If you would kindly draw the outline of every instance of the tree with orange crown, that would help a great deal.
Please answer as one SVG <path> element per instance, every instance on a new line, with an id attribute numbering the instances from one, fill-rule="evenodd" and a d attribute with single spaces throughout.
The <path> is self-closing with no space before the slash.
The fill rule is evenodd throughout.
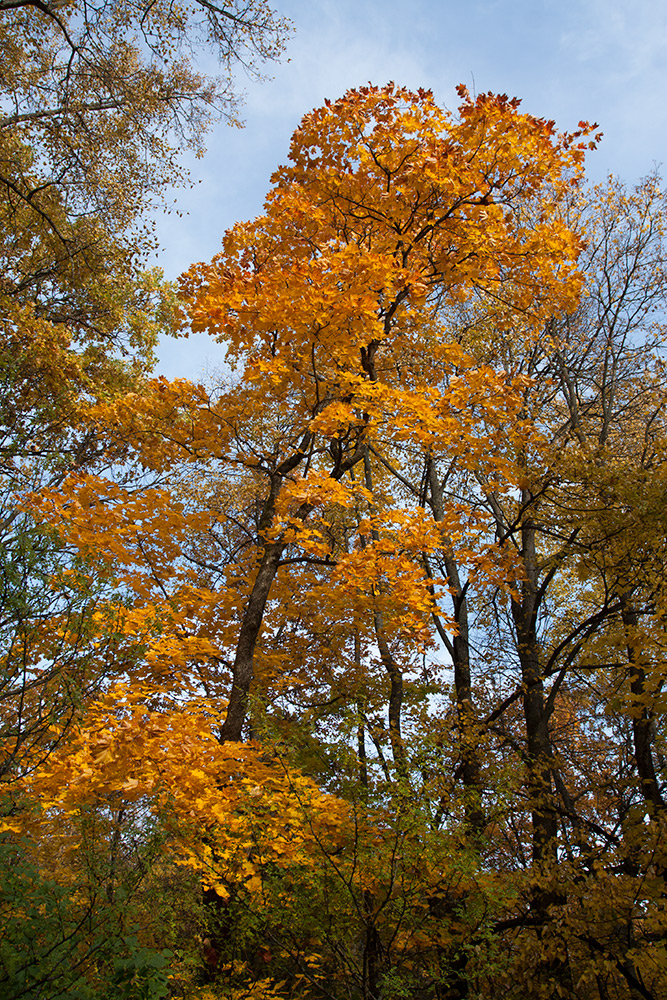
<path id="1" fill-rule="evenodd" d="M 665 807 L 664 680 L 664 328 L 651 317 L 665 303 L 664 199 L 654 178 L 630 193 L 615 183 L 585 195 L 580 182 L 590 127 L 565 136 L 503 96 L 461 94 L 458 117 L 441 110 L 429 92 L 365 87 L 306 115 L 292 139 L 289 164 L 276 171 L 263 215 L 225 233 L 221 254 L 182 276 L 181 303 L 186 322 L 226 346 L 226 370 L 209 386 L 158 378 L 109 403 L 91 405 L 86 418 L 111 452 L 132 456 L 122 475 L 75 474 L 25 501 L 114 591 L 94 618 L 107 664 L 108 689 L 82 711 L 81 725 L 20 787 L 46 810 L 31 822 L 74 858 L 82 814 L 99 816 L 100 843 L 123 845 L 123 814 L 158 816 L 166 843 L 161 863 L 192 872 L 219 902 L 205 946 L 213 996 L 279 996 L 307 988 L 319 996 L 458 998 L 533 995 L 596 999 L 664 996 Z"/>
<path id="2" fill-rule="evenodd" d="M 240 740 L 269 596 L 277 580 L 304 561 L 332 562 L 323 535 L 322 511 L 330 504 L 350 508 L 369 502 L 373 520 L 388 523 L 389 495 L 378 504 L 368 472 L 376 454 L 387 458 L 407 440 L 455 462 L 494 461 L 491 440 L 516 428 L 520 396 L 501 370 L 479 363 L 448 327 L 445 313 L 454 303 L 482 304 L 486 323 L 518 330 L 529 340 L 553 312 L 573 309 L 580 286 L 576 265 L 580 244 L 560 216 L 559 201 L 580 176 L 587 125 L 573 135 L 556 135 L 553 124 L 520 112 L 519 102 L 488 94 L 472 100 L 463 88 L 458 119 L 438 108 L 429 92 L 413 93 L 393 86 L 356 90 L 305 117 L 293 138 L 289 166 L 276 172 L 264 215 L 225 234 L 222 253 L 209 265 L 196 265 L 182 279 L 183 304 L 192 330 L 208 332 L 226 345 L 230 379 L 216 394 L 186 383 L 157 383 L 94 416 L 106 432 L 132 438 L 138 459 L 150 468 L 215 468 L 238 497 L 252 496 L 254 524 L 243 524 L 242 560 L 228 574 L 221 602 L 232 602 L 238 626 L 220 655 L 232 664 L 228 706 L 221 728 L 221 740 Z M 360 557 L 352 551 L 335 557 L 338 577 Z M 425 608 L 424 578 L 413 580 L 413 598 Z M 373 575 L 370 544 L 362 561 Z M 488 474 L 508 476 L 507 462 Z M 452 510 L 451 518 L 458 523 L 465 513 Z M 87 531 L 95 532 L 95 510 Z"/>

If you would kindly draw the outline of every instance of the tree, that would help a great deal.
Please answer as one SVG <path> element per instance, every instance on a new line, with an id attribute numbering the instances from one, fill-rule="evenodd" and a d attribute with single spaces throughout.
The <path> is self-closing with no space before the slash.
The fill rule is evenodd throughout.
<path id="1" fill-rule="evenodd" d="M 474 580 L 457 609 L 460 635 L 476 637 L 466 648 L 469 662 L 492 665 L 495 677 L 490 693 L 478 685 L 474 732 L 486 732 L 485 757 L 497 739 L 496 761 L 511 753 L 533 811 L 530 826 L 514 812 L 504 835 L 514 858 L 542 873 L 525 900 L 524 919 L 543 927 L 542 940 L 551 932 L 554 906 L 565 929 L 546 951 L 546 970 L 531 963 L 536 984 L 545 974 L 567 991 L 599 961 L 623 976 L 632 991 L 660 989 L 658 965 L 638 914 L 641 879 L 660 878 L 660 818 L 649 838 L 657 855 L 650 861 L 641 829 L 632 818 L 633 802 L 659 803 L 661 782 L 650 745 L 655 737 L 655 692 L 661 688 L 660 669 L 652 660 L 653 694 L 649 695 L 627 637 L 629 591 L 635 595 L 646 623 L 639 649 L 661 643 L 659 574 L 647 570 L 654 552 L 661 551 L 665 528 L 651 515 L 653 490 L 662 479 L 661 442 L 664 438 L 664 398 L 661 355 L 664 331 L 653 315 L 661 315 L 664 292 L 663 197 L 655 176 L 630 191 L 614 181 L 563 206 L 588 241 L 580 262 L 586 276 L 585 293 L 576 312 L 550 318 L 541 337 L 527 346 L 502 330 L 482 344 L 482 357 L 497 359 L 507 371 L 530 376 L 522 408 L 534 431 L 515 458 L 521 469 L 521 493 L 500 495 L 482 474 L 462 483 L 445 470 L 438 487 L 441 495 L 471 491 L 494 518 L 496 539 L 515 552 L 517 560 L 506 594 L 475 594 Z M 629 683 L 632 706 L 622 722 L 619 696 Z M 462 337 L 474 330 L 475 316 L 460 314 Z M 616 872 L 634 870 L 623 899 Z M 570 894 L 575 881 L 586 884 L 590 899 L 582 906 L 582 890 Z M 523 728 L 512 710 L 512 704 L 523 706 Z M 645 964 L 646 986 L 632 964 Z M 565 856 L 572 865 L 570 883 L 565 875 Z M 478 754 L 475 763 L 484 772 L 486 761 Z M 610 902 L 601 902 L 601 884 Z"/>
<path id="2" fill-rule="evenodd" d="M 430 95 L 369 88 L 308 116 L 296 134 L 290 155 L 294 165 L 277 173 L 265 216 L 252 225 L 233 229 L 226 235 L 223 255 L 210 266 L 194 269 L 183 284 L 193 327 L 217 333 L 229 344 L 229 360 L 244 371 L 237 388 L 213 407 L 205 400 L 202 416 L 214 426 L 195 428 L 194 447 L 176 431 L 176 440 L 201 459 L 214 441 L 214 455 L 268 478 L 258 526 L 259 566 L 244 615 L 235 656 L 234 681 L 222 738 L 240 738 L 251 677 L 254 651 L 269 593 L 285 549 L 314 509 L 307 479 L 317 476 L 321 504 L 328 488 L 341 503 L 340 483 L 365 456 L 376 432 L 384 440 L 415 433 L 447 438 L 452 451 L 469 449 L 473 425 L 458 421 L 458 438 L 452 442 L 447 419 L 459 403 L 456 392 L 432 390 L 427 364 L 464 368 L 468 362 L 457 346 L 443 343 L 435 303 L 474 295 L 484 298 L 501 324 L 520 311 L 527 330 L 540 319 L 548 289 L 566 301 L 573 295 L 575 241 L 543 202 L 540 222 L 522 210 L 547 182 L 559 186 L 563 170 L 575 169 L 581 158 L 580 145 L 568 136 L 553 141 L 553 125 L 519 114 L 515 103 L 499 98 L 465 99 L 459 123 L 453 123 L 433 103 Z M 465 393 L 473 406 L 513 406 L 495 373 L 483 368 L 467 373 Z M 239 419 L 270 399 L 278 403 L 279 436 L 254 444 Z M 279 510 L 280 492 L 300 470 L 288 510 Z M 289 515 L 289 530 L 276 526 L 276 515 Z"/>
<path id="3" fill-rule="evenodd" d="M 73 877 L 80 831 L 92 822 L 111 884 L 131 856 L 134 815 L 161 832 L 160 864 L 147 878 L 147 894 L 186 868 L 202 881 L 203 926 L 198 985 L 177 958 L 172 969 L 191 996 L 282 996 L 462 998 L 530 995 L 601 1000 L 664 996 L 664 631 L 664 203 L 656 177 L 629 191 L 616 182 L 587 192 L 581 165 L 588 129 L 566 137 L 501 96 L 463 97 L 458 119 L 441 112 L 429 94 L 388 87 L 357 90 L 305 117 L 293 140 L 290 165 L 278 170 L 262 216 L 227 232 L 220 256 L 183 276 L 182 302 L 193 329 L 207 329 L 227 347 L 227 374 L 211 386 L 156 379 L 83 408 L 83 420 L 123 470 L 81 469 L 34 490 L 25 505 L 43 530 L 53 531 L 103 588 L 91 622 L 92 647 L 105 653 L 106 682 L 45 761 L 17 784 L 13 835 L 31 829 L 38 858 L 58 850 L 64 882 Z M 145 914 L 144 933 L 156 947 L 172 946 Z"/>
<path id="4" fill-rule="evenodd" d="M 87 559 L 95 557 L 126 595 L 119 626 L 140 653 L 132 668 L 134 690 L 149 701 L 155 719 L 182 699 L 206 697 L 199 738 L 209 744 L 212 721 L 227 755 L 243 736 L 273 729 L 338 797 L 351 797 L 348 771 L 339 761 L 331 778 L 317 748 L 332 724 L 353 735 L 359 759 L 352 772 L 362 789 L 352 796 L 371 811 L 358 827 L 379 850 L 380 865 L 390 865 L 398 840 L 390 833 L 393 809 L 403 838 L 433 836 L 433 862 L 420 885 L 429 901 L 427 925 L 454 924 L 462 895 L 450 896 L 439 881 L 443 823 L 461 820 L 481 836 L 479 768 L 473 758 L 471 684 L 461 655 L 457 663 L 458 722 L 434 721 L 428 697 L 446 695 L 441 674 L 414 681 L 417 659 L 432 640 L 430 623 L 446 587 L 456 591 L 453 549 L 482 591 L 513 589 L 517 561 L 491 539 L 494 515 L 475 497 L 440 495 L 433 470 L 444 462 L 461 481 L 475 473 L 501 497 L 514 495 L 522 465 L 516 460 L 534 428 L 522 411 L 527 380 L 476 357 L 473 348 L 495 328 L 533 343 L 552 314 L 574 309 L 579 288 L 578 241 L 559 209 L 580 172 L 586 132 L 557 137 L 552 124 L 520 113 L 516 102 L 486 94 L 473 102 L 464 91 L 458 120 L 439 110 L 427 92 L 366 88 L 307 116 L 293 139 L 292 165 L 277 172 L 264 217 L 228 232 L 220 258 L 192 270 L 182 286 L 193 329 L 207 328 L 225 342 L 236 373 L 217 391 L 161 379 L 126 397 L 89 408 L 98 437 L 163 478 L 161 489 L 140 490 L 81 473 L 33 496 L 32 507 Z M 365 941 L 358 982 L 364 995 L 376 995 L 392 969 L 386 942 L 399 931 L 381 885 L 381 874 L 355 883 L 356 846 L 325 845 L 309 812 L 311 850 L 331 873 L 339 849 L 353 862 L 345 898 L 361 917 Z M 465 983 L 463 939 L 429 943 L 440 970 L 431 983 Z M 67 789 L 80 752 L 70 743 L 35 783 Z M 443 757 L 464 763 L 465 793 L 457 802 L 443 768 Z M 461 649 L 461 614 L 437 617 L 445 641 Z M 466 303 L 478 316 L 465 340 L 451 319 Z M 227 847 L 208 844 L 207 866 L 224 873 Z M 426 810 L 410 821 L 406 802 L 418 788 Z M 297 750 L 289 703 L 297 706 L 302 748 Z M 129 709 L 127 690 L 118 688 L 116 718 Z M 106 788 L 115 796 L 124 787 L 117 776 Z M 411 908 L 411 934 L 424 922 Z M 330 756 L 350 753 L 334 739 Z M 442 552 L 445 572 L 433 570 Z"/>
<path id="5" fill-rule="evenodd" d="M 76 325 L 77 319 L 90 332 L 104 303 L 96 301 L 93 289 L 106 274 L 135 273 L 137 259 L 150 244 L 147 210 L 167 187 L 184 178 L 180 157 L 187 146 L 201 154 L 203 137 L 213 119 L 233 116 L 236 103 L 231 72 L 239 64 L 256 73 L 258 62 L 279 56 L 288 26 L 261 0 L 219 6 L 197 2 L 177 8 L 167 3 L 133 4 L 44 3 L 4 0 L 0 8 L 2 118 L 0 122 L 0 164 L 4 294 L 39 304 L 43 315 Z M 213 53 L 222 69 L 217 76 L 207 78 L 190 65 L 197 48 Z"/>

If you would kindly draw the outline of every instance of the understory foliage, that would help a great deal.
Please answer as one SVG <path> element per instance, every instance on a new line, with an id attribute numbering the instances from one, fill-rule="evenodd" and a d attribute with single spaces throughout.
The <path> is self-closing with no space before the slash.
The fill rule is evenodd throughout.
<path id="1" fill-rule="evenodd" d="M 0 697 L 3 764 L 1 988 L 8 997 L 401 1000 L 667 998 L 666 618 L 665 203 L 658 178 L 586 188 L 582 165 L 595 125 L 565 135 L 504 96 L 460 94 L 457 116 L 439 109 L 430 93 L 392 86 L 356 90 L 306 116 L 293 136 L 288 165 L 276 170 L 262 216 L 227 231 L 219 255 L 186 271 L 169 321 L 215 337 L 226 349 L 225 369 L 206 385 L 136 373 L 129 385 L 79 367 L 97 341 L 82 331 L 71 374 L 55 379 L 53 393 L 69 393 L 65 416 L 54 394 L 29 395 L 29 365 L 50 372 L 38 338 L 55 330 L 51 319 L 28 325 L 12 371 L 27 432 L 14 436 L 11 537 L 3 569 L 5 677 Z M 46 446 L 60 434 L 57 460 Z"/>

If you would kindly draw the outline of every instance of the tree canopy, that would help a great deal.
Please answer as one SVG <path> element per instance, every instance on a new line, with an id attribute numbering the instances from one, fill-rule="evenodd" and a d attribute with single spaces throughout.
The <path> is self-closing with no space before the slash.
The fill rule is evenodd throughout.
<path id="1" fill-rule="evenodd" d="M 0 703 L 6 763 L 2 846 L 15 877 L 1 903 L 11 920 L 0 976 L 10 996 L 180 997 L 222 1000 L 311 997 L 369 1000 L 535 997 L 607 1000 L 665 996 L 665 735 L 664 730 L 665 206 L 659 178 L 587 188 L 582 164 L 596 125 L 564 134 L 502 95 L 460 93 L 458 114 L 442 111 L 430 93 L 391 86 L 354 90 L 306 116 L 293 136 L 288 165 L 276 170 L 262 216 L 230 228 L 214 261 L 194 265 L 181 279 L 178 308 L 182 331 L 206 331 L 227 348 L 225 369 L 206 384 L 146 377 L 78 394 L 70 441 L 90 443 L 95 459 L 51 465 L 41 451 L 19 467 L 27 482 L 16 510 L 53 561 L 26 544 L 30 586 L 7 634 L 8 694 Z M 52 433 L 38 401 L 25 405 L 40 434 Z"/>

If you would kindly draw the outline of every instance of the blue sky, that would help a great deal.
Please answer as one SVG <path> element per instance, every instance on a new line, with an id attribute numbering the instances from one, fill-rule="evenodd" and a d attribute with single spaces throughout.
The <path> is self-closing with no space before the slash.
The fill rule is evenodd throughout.
<path id="1" fill-rule="evenodd" d="M 477 92 L 493 90 L 522 98 L 524 109 L 540 117 L 553 118 L 562 130 L 574 129 L 580 118 L 598 122 L 605 135 L 599 150 L 589 156 L 588 174 L 596 182 L 612 172 L 633 183 L 658 164 L 667 168 L 667 4 L 660 0 L 413 0 L 410 4 L 389 0 L 273 0 L 277 10 L 292 20 L 294 31 L 281 64 L 266 67 L 271 78 L 260 84 L 238 76 L 238 86 L 246 92 L 243 130 L 220 126 L 209 135 L 207 157 L 192 164 L 194 188 L 176 193 L 178 212 L 157 219 L 157 234 L 163 249 L 157 261 L 173 279 L 193 261 L 208 260 L 218 251 L 223 232 L 236 221 L 259 214 L 272 172 L 286 157 L 290 136 L 303 114 L 355 86 L 389 82 L 432 89 L 440 104 L 456 109 L 455 85 L 461 82 Z M 189 340 L 168 341 L 161 347 L 159 370 L 170 377 L 198 375 L 216 368 L 221 351 L 203 335 Z"/>

